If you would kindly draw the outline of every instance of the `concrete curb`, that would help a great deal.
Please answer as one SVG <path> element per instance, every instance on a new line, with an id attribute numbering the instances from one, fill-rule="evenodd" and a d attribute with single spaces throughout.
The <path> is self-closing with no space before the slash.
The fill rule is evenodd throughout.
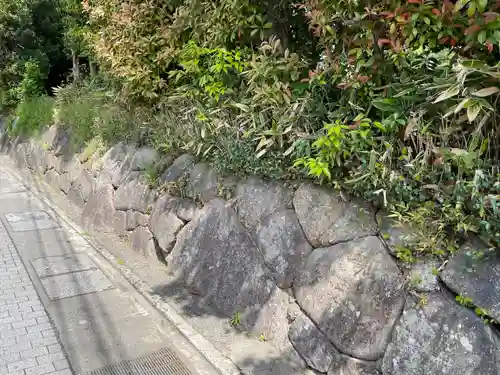
<path id="1" fill-rule="evenodd" d="M 118 271 L 145 300 L 149 305 L 157 311 L 172 324 L 185 339 L 222 375 L 241 375 L 240 371 L 232 361 L 223 355 L 204 337 L 200 334 L 171 306 L 162 300 L 161 297 L 153 293 L 152 289 L 129 268 L 119 262 L 117 258 L 107 250 L 101 247 L 96 240 L 86 237 L 84 238 L 104 260 L 108 263 L 110 267 Z M 76 234 L 85 232 L 85 230 L 67 216 L 63 210 L 46 198 L 40 195 L 22 175 L 18 173 L 17 168 L 12 165 L 3 166 L 18 180 L 28 189 L 31 194 L 42 202 L 52 210 L 66 225 L 67 230 Z M 40 181 L 44 187 L 54 190 L 43 181 Z M 31 170 L 29 175 L 34 176 Z"/>

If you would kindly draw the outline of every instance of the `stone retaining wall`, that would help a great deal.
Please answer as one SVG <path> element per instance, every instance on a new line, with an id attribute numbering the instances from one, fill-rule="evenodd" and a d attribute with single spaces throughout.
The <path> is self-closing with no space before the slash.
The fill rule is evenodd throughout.
<path id="1" fill-rule="evenodd" d="M 306 369 L 331 375 L 498 374 L 500 357 L 496 327 L 484 323 L 472 309 L 459 305 L 450 290 L 468 297 L 496 320 L 500 321 L 500 265 L 494 252 L 478 258 L 474 250 L 481 250 L 480 243 L 467 243 L 445 264 L 436 260 L 422 260 L 409 266 L 400 265 L 393 254 L 410 234 L 403 228 L 394 226 L 365 203 L 334 191 L 305 183 L 287 185 L 281 182 L 266 182 L 254 177 L 239 181 L 218 176 L 209 165 L 196 162 L 191 155 L 182 155 L 166 164 L 154 150 L 120 143 L 112 147 L 101 157 L 84 153 L 71 153 L 68 135 L 53 125 L 38 139 L 25 142 L 1 134 L 2 150 L 10 154 L 20 167 L 26 167 L 41 175 L 54 188 L 62 191 L 80 209 L 84 225 L 103 231 L 115 232 L 152 262 L 164 262 L 171 274 L 178 278 L 189 292 L 201 298 L 220 315 L 237 320 L 246 330 L 262 337 L 279 348 L 292 348 L 300 357 L 304 368 L 294 373 L 305 373 Z M 159 188 L 153 189 L 145 172 L 153 163 L 165 165 L 158 177 Z"/>

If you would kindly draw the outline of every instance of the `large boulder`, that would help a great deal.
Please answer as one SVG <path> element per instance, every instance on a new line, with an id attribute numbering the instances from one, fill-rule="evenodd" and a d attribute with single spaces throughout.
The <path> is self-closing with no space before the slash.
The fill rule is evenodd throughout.
<path id="1" fill-rule="evenodd" d="M 329 371 L 328 370 L 328 375 L 381 375 L 378 362 L 370 361 L 365 361 L 356 359 L 348 356 L 342 355 L 337 355 L 332 365 Z"/>
<path id="2" fill-rule="evenodd" d="M 49 149 L 54 152 L 55 156 L 61 156 L 69 151 L 70 143 L 70 137 L 68 131 L 65 129 L 56 125 L 51 125 L 47 130 L 42 136 L 42 141 L 47 147 Z"/>
<path id="3" fill-rule="evenodd" d="M 130 162 L 130 167 L 132 171 L 141 171 L 151 167 L 157 160 L 159 155 L 157 151 L 151 148 L 147 147 L 144 147 L 137 149 Z"/>
<path id="4" fill-rule="evenodd" d="M 258 246 L 262 251 L 266 265 L 272 270 L 278 286 L 284 290 L 291 287 L 296 273 L 302 266 L 312 250 L 312 246 L 307 241 L 301 228 L 294 211 L 290 209 L 285 209 L 276 212 L 263 219 L 261 223 L 257 225 L 254 238 Z"/>
<path id="5" fill-rule="evenodd" d="M 49 151 L 47 151 L 46 153 L 45 151 L 45 156 L 43 162 L 45 165 L 47 170 L 54 169 L 59 166 L 60 162 L 61 164 L 60 158 L 56 157 L 53 152 Z"/>
<path id="6" fill-rule="evenodd" d="M 216 197 L 218 194 L 218 181 L 217 176 L 214 170 L 208 164 L 204 163 L 197 163 L 193 168 L 190 173 L 189 182 L 188 188 L 190 193 L 194 198 L 198 198 L 205 203 Z"/>
<path id="7" fill-rule="evenodd" d="M 417 261 L 409 265 L 409 272 L 410 286 L 418 292 L 426 292 L 439 291 L 440 287 L 437 272 L 438 269 L 441 265 L 443 263 L 436 259 L 418 259 Z"/>
<path id="8" fill-rule="evenodd" d="M 134 250 L 147 258 L 152 259 L 156 259 L 156 252 L 153 240 L 153 236 L 151 232 L 146 228 L 142 227 L 137 227 L 133 232 L 129 233 L 129 238 L 131 246 Z"/>
<path id="9" fill-rule="evenodd" d="M 84 168 L 77 156 L 72 156 L 71 158 L 67 159 L 60 157 L 54 168 L 59 174 L 67 173 L 70 183 L 73 183 L 80 175 Z"/>
<path id="10" fill-rule="evenodd" d="M 175 247 L 167 259 L 170 271 L 184 282 L 190 290 L 195 291 L 214 309 L 219 313 L 229 317 L 237 313 L 241 315 L 241 324 L 248 329 L 278 343 L 286 343 L 288 326 L 286 318 L 286 310 L 288 303 L 288 296 L 277 288 L 263 261 L 261 254 L 250 235 L 241 224 L 235 211 L 219 199 L 213 199 L 179 233 Z"/>
<path id="11" fill-rule="evenodd" d="M 60 175 L 59 182 L 59 186 L 61 191 L 63 191 L 67 195 L 71 187 L 71 183 L 69 178 L 69 174 L 67 173 L 63 173 L 65 174 Z"/>
<path id="12" fill-rule="evenodd" d="M 323 188 L 318 187 L 308 184 L 304 184 L 296 191 L 293 201 L 296 212 L 300 223 L 310 243 L 315 247 L 325 246 L 358 238 L 370 235 L 374 235 L 378 232 L 374 214 L 371 208 L 363 203 L 355 200 L 348 200 L 339 193 Z"/>
<path id="13" fill-rule="evenodd" d="M 59 127 L 56 125 L 52 125 L 45 131 L 42 134 L 41 140 L 46 144 L 47 144 L 52 151 L 59 132 Z"/>
<path id="14" fill-rule="evenodd" d="M 254 340 L 245 339 L 241 340 L 238 338 L 230 343 L 231 350 L 227 357 L 239 368 L 241 375 L 317 375 L 319 374 L 315 371 L 306 367 L 308 366 L 289 342 L 282 348 L 277 348 L 273 343 L 265 341 L 257 342 Z"/>
<path id="15" fill-rule="evenodd" d="M 103 170 L 103 159 L 101 159 L 100 153 L 96 152 L 95 151 L 84 163 L 83 161 L 83 165 L 96 179 L 99 178 L 100 173 L 101 174 L 108 174 L 107 170 Z M 128 171 L 128 169 L 127 171 L 123 176 L 124 179 L 127 175 Z M 111 176 L 110 172 L 108 176 Z"/>
<path id="16" fill-rule="evenodd" d="M 44 177 L 45 181 L 54 189 L 58 192 L 61 188 L 61 180 L 59 174 L 54 170 L 52 169 L 48 171 L 47 172 Z"/>
<path id="17" fill-rule="evenodd" d="M 184 225 L 184 222 L 176 216 L 172 209 L 171 202 L 171 197 L 167 195 L 164 195 L 158 199 L 153 207 L 149 221 L 150 229 L 163 252 L 167 254 L 171 251 L 175 243 L 177 235 Z"/>
<path id="18" fill-rule="evenodd" d="M 481 319 L 471 310 L 463 307 L 439 293 L 432 293 L 427 296 L 426 303 L 418 303 L 409 296 L 402 316 L 393 334 L 392 340 L 384 357 L 382 370 L 384 375 L 425 375 L 429 374 L 452 375 L 498 375 L 498 366 L 497 359 L 499 354 L 496 346 L 491 328 L 483 323 Z"/>
<path id="19" fill-rule="evenodd" d="M 308 317 L 301 313 L 296 318 L 290 326 L 288 335 L 291 342 L 294 347 L 310 367 L 321 372 L 327 373 L 338 352 L 330 342 Z"/>
<path id="20" fill-rule="evenodd" d="M 135 147 L 131 145 L 127 145 L 123 143 L 118 143 L 109 149 L 105 154 L 100 161 L 102 171 L 108 173 L 112 180 L 113 186 L 118 187 L 125 179 L 132 170 L 131 167 L 131 162 L 136 151 Z"/>
<path id="21" fill-rule="evenodd" d="M 121 210 L 134 210 L 144 213 L 148 212 L 148 208 L 154 200 L 154 193 L 145 180 L 141 177 L 140 172 L 132 172 L 121 184 L 116 191 L 115 202 L 116 209 Z"/>
<path id="22" fill-rule="evenodd" d="M 108 232 L 113 229 L 115 214 L 116 211 L 114 205 L 114 189 L 112 185 L 105 185 L 107 186 L 100 187 L 90 198 L 83 208 L 82 215 L 82 221 L 87 228 Z"/>
<path id="23" fill-rule="evenodd" d="M 158 181 L 160 185 L 176 182 L 183 178 L 187 177 L 188 173 L 194 165 L 194 157 L 189 154 L 183 154 L 174 160 L 174 162 L 159 176 Z"/>
<path id="24" fill-rule="evenodd" d="M 14 144 L 11 149 L 10 152 L 11 156 L 14 160 L 16 164 L 16 166 L 20 168 L 24 168 L 28 167 L 27 154 L 28 144 L 23 142 L 23 143 Z"/>
<path id="25" fill-rule="evenodd" d="M 67 194 L 69 199 L 75 204 L 81 207 L 87 202 L 94 191 L 96 186 L 96 181 L 89 172 L 83 169 L 78 177 L 71 186 Z"/>
<path id="26" fill-rule="evenodd" d="M 395 221 L 392 217 L 388 217 L 387 213 L 381 212 L 377 214 L 377 221 L 380 231 L 380 236 L 382 240 L 386 245 L 388 249 L 393 255 L 397 256 L 399 251 L 411 247 L 414 243 L 418 242 L 418 239 L 413 231 L 406 224 Z"/>
<path id="27" fill-rule="evenodd" d="M 133 230 L 139 226 L 147 226 L 149 221 L 149 217 L 141 212 L 132 210 L 128 210 L 126 213 L 126 220 L 125 222 L 126 230 Z"/>
<path id="28" fill-rule="evenodd" d="M 377 237 L 371 236 L 325 248 L 317 248 L 309 255 L 305 267 L 297 274 L 294 284 L 295 295 L 297 302 L 323 333 L 340 351 L 360 359 L 375 360 L 382 356 L 386 347 L 394 324 L 402 309 L 405 297 L 404 280 L 395 262 Z"/>
<path id="29" fill-rule="evenodd" d="M 279 183 L 275 182 L 265 182 L 257 178 L 251 177 L 237 185 L 236 190 L 236 209 L 242 222 L 249 228 L 253 228 L 265 218 L 277 210 L 291 208 L 293 191 Z"/>
<path id="30" fill-rule="evenodd" d="M 489 315 L 497 321 L 500 321 L 500 256 L 498 251 L 489 251 L 487 247 L 478 240 L 474 240 L 464 244 L 458 251 L 457 254 L 450 259 L 441 273 L 440 277 L 448 287 L 456 293 L 471 298 L 475 305 L 487 311 Z"/>
<path id="31" fill-rule="evenodd" d="M 48 168 L 46 162 L 46 152 L 41 145 L 33 141 L 28 144 L 26 148 L 26 163 L 28 168 L 36 172 L 43 174 L 47 171 Z"/>
<path id="32" fill-rule="evenodd" d="M 114 214 L 113 221 L 113 228 L 116 234 L 120 236 L 124 236 L 126 235 L 128 230 L 127 225 L 127 214 L 125 211 L 121 211 L 117 210 Z"/>
<path id="33" fill-rule="evenodd" d="M 198 206 L 194 201 L 187 199 L 177 197 L 173 197 L 165 193 L 161 198 L 157 200 L 156 206 L 164 211 L 169 211 L 173 213 L 179 218 L 184 221 L 187 222 L 192 220 L 196 214 L 198 210 Z"/>

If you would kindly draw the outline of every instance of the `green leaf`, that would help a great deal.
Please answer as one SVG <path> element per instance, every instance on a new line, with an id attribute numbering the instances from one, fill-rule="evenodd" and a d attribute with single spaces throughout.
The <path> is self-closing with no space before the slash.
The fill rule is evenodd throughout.
<path id="1" fill-rule="evenodd" d="M 495 86 L 491 86 L 491 87 L 486 88 L 473 92 L 472 95 L 480 97 L 484 97 L 492 95 L 500 91 L 500 88 L 499 88 Z"/>
<path id="2" fill-rule="evenodd" d="M 486 38 L 486 32 L 487 31 L 483 30 L 481 31 L 480 31 L 477 37 L 479 43 L 483 44 L 485 42 Z"/>
<path id="3" fill-rule="evenodd" d="M 455 114 L 459 112 L 464 108 L 466 108 L 470 105 L 471 99 L 469 98 L 467 98 L 461 101 L 456 107 L 454 111 Z"/>
<path id="4" fill-rule="evenodd" d="M 458 85 L 454 85 L 449 88 L 441 93 L 436 99 L 433 103 L 437 103 L 448 99 L 454 96 L 458 95 L 458 94 L 460 91 L 460 89 Z"/>
<path id="5" fill-rule="evenodd" d="M 449 108 L 447 113 L 442 117 L 445 118 L 446 118 L 455 113 L 456 109 L 458 106 L 456 105 L 454 106 L 453 106 Z"/>
<path id="6" fill-rule="evenodd" d="M 250 107 L 244 104 L 240 103 L 233 103 L 232 105 L 237 108 L 238 108 L 244 112 L 248 112 L 250 111 Z"/>
<path id="7" fill-rule="evenodd" d="M 488 0 L 477 0 L 477 5 L 479 12 L 483 13 L 485 10 L 487 6 L 488 2 Z"/>
<path id="8" fill-rule="evenodd" d="M 396 101 L 392 99 L 377 99 L 372 101 L 372 103 L 374 107 L 383 111 L 392 112 L 398 112 L 399 108 L 395 105 Z"/>
<path id="9" fill-rule="evenodd" d="M 477 104 L 476 104 L 467 108 L 467 115 L 469 122 L 473 122 L 475 120 L 479 113 L 481 109 L 481 106 Z"/>
<path id="10" fill-rule="evenodd" d="M 256 158 L 258 159 L 262 157 L 267 151 L 267 149 L 263 148 L 265 149 L 262 149 L 258 154 L 257 152 Z"/>
<path id="11" fill-rule="evenodd" d="M 469 1 L 470 0 L 458 0 L 456 4 L 455 5 L 455 9 L 456 11 L 460 11 Z"/>
<path id="12" fill-rule="evenodd" d="M 476 6 L 475 2 L 471 2 L 469 6 L 468 11 L 467 13 L 470 18 L 473 17 L 476 11 Z"/>

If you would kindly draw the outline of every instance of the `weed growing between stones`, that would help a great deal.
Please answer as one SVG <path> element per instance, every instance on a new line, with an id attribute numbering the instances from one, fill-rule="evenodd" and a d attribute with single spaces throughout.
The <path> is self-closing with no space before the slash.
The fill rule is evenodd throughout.
<path id="1" fill-rule="evenodd" d="M 151 188 L 154 188 L 158 187 L 158 183 L 159 171 L 158 165 L 153 163 L 147 166 L 146 167 L 144 171 L 144 175 L 148 184 Z"/>
<path id="2" fill-rule="evenodd" d="M 488 310 L 474 305 L 472 298 L 460 294 L 455 297 L 456 301 L 462 306 L 473 309 L 473 310 L 478 317 L 482 320 L 484 324 L 499 324 L 496 320 L 491 317 L 491 313 Z"/>
<path id="3" fill-rule="evenodd" d="M 473 302 L 471 298 L 461 295 L 457 295 L 455 298 L 456 301 L 461 305 L 465 307 L 473 307 Z"/>
<path id="4" fill-rule="evenodd" d="M 233 315 L 230 320 L 230 325 L 233 327 L 237 327 L 241 325 L 241 313 L 239 312 L 234 312 Z"/>
<path id="5" fill-rule="evenodd" d="M 96 155 L 97 156 L 101 156 L 103 155 L 105 150 L 105 146 L 102 140 L 98 137 L 95 137 L 84 143 L 86 144 L 83 150 L 79 155 L 80 160 L 84 162 L 85 161 L 89 160 L 92 156 Z"/>

